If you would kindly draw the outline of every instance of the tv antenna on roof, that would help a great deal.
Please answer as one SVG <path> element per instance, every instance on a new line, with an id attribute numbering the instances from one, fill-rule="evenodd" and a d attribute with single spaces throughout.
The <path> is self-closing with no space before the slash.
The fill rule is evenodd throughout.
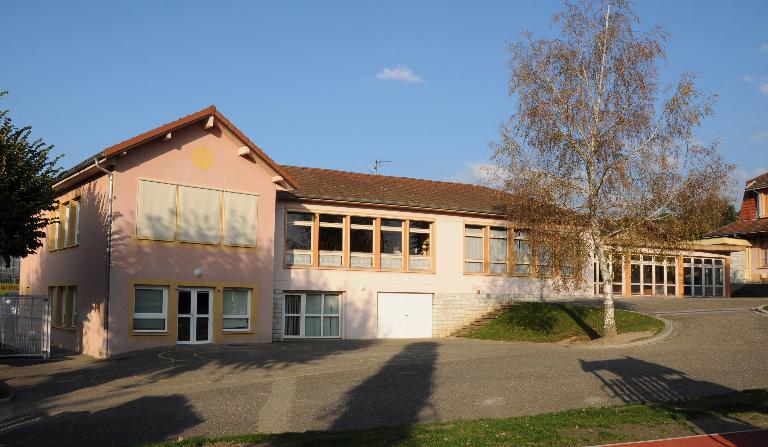
<path id="1" fill-rule="evenodd" d="M 371 174 L 375 175 L 379 175 L 380 171 L 384 164 L 392 162 L 388 160 L 376 159 L 375 159 L 372 167 L 370 171 Z"/>

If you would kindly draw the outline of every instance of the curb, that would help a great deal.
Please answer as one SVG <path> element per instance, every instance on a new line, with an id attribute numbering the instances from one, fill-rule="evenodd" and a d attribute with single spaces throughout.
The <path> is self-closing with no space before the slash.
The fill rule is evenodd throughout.
<path id="1" fill-rule="evenodd" d="M 652 337 L 627 343 L 604 345 L 566 345 L 567 348 L 576 349 L 604 349 L 623 348 L 644 346 L 656 344 L 664 341 L 675 336 L 679 333 L 679 328 L 677 324 L 672 321 L 654 315 L 650 315 L 651 316 L 663 322 L 665 325 L 664 329 L 660 332 Z M 634 311 L 625 310 L 625 311 L 648 316 L 649 315 Z"/>
<path id="2" fill-rule="evenodd" d="M 8 391 L 8 397 L 4 398 L 0 398 L 0 405 L 8 404 L 12 401 L 14 397 L 14 393 L 12 389 L 4 383 L 0 381 L 0 388 L 2 388 Z"/>

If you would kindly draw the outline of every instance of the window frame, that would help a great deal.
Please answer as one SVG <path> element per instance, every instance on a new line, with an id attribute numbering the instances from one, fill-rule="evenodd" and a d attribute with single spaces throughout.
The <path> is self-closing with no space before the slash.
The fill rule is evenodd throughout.
<path id="1" fill-rule="evenodd" d="M 348 228 L 345 232 L 345 238 L 349 243 L 347 256 L 348 262 L 347 266 L 350 270 L 373 271 L 377 270 L 376 262 L 377 258 L 377 246 L 379 238 L 376 231 L 377 223 L 377 218 L 375 217 L 356 214 L 351 214 L 348 216 Z M 371 252 L 369 253 L 352 251 L 352 239 L 351 235 L 353 230 L 370 231 L 371 235 Z M 361 267 L 352 265 L 352 256 L 370 258 L 371 262 L 371 267 Z M 355 217 L 371 219 L 371 225 L 365 224 L 353 223 L 352 220 Z"/>
<path id="2" fill-rule="evenodd" d="M 283 308 L 281 337 L 284 339 L 341 339 L 343 334 L 343 296 L 342 292 L 316 291 L 310 291 L 288 292 L 286 291 L 283 296 Z M 306 336 L 305 321 L 307 316 L 312 317 L 320 317 L 320 324 L 321 336 Z M 289 314 L 285 312 L 285 301 L 288 296 L 300 296 L 300 314 Z M 338 318 L 338 335 L 334 336 L 330 336 L 322 335 L 325 318 Z M 317 295 L 321 295 L 320 314 L 308 313 L 306 307 L 307 299 L 307 295 Z M 299 317 L 299 335 L 285 335 L 287 317 Z M 325 313 L 325 299 L 327 295 L 338 296 L 338 313 Z"/>
<path id="3" fill-rule="evenodd" d="M 224 321 L 227 319 L 244 319 L 243 315 L 227 314 L 224 313 L 224 307 L 222 304 L 222 332 L 228 333 L 247 332 L 251 331 L 252 319 L 252 288 L 236 287 L 222 287 L 222 299 L 224 299 L 224 292 L 228 290 L 238 290 L 247 292 L 246 302 L 247 304 L 247 309 L 245 317 L 248 321 L 248 324 L 246 328 L 234 328 L 230 329 L 224 328 Z"/>
<path id="4" fill-rule="evenodd" d="M 283 234 L 283 262 L 284 268 L 312 268 L 315 264 L 316 259 L 315 252 L 316 244 L 315 240 L 317 236 L 317 213 L 305 210 L 297 210 L 287 209 L 283 215 L 284 219 Z M 293 253 L 308 254 L 310 257 L 310 262 L 307 264 L 288 263 L 288 256 L 289 252 L 288 245 L 288 229 L 289 225 L 310 227 L 310 250 L 303 249 L 299 250 L 294 249 L 290 249 Z M 311 216 L 310 221 L 305 221 L 289 222 L 288 215 L 293 214 L 307 214 Z"/>
<path id="5" fill-rule="evenodd" d="M 137 284 L 133 286 L 133 290 L 131 308 L 132 312 L 131 319 L 131 331 L 134 333 L 168 333 L 168 295 L 170 286 L 164 285 L 153 285 Z M 136 290 L 161 290 L 163 293 L 163 313 L 138 313 L 135 311 L 136 305 Z M 162 319 L 164 320 L 164 329 L 135 329 L 134 322 L 137 319 L 157 320 Z"/>
<path id="6" fill-rule="evenodd" d="M 463 226 L 462 241 L 463 252 L 462 267 L 464 274 L 471 275 L 483 275 L 488 274 L 486 258 L 488 257 L 488 251 L 486 241 L 486 225 L 482 224 L 464 222 Z M 468 237 L 481 240 L 482 252 L 482 258 L 468 258 L 467 247 L 467 239 Z M 467 264 L 478 264 L 479 262 L 482 266 L 481 271 L 477 272 L 469 271 L 467 268 Z M 480 227 L 480 235 L 467 233 L 468 227 Z"/>
<path id="7" fill-rule="evenodd" d="M 435 224 L 431 221 L 412 219 L 408 219 L 406 223 L 407 233 L 404 238 L 405 242 L 404 251 L 406 254 L 408 265 L 403 267 L 410 272 L 429 272 L 432 268 L 432 252 L 433 248 L 432 237 L 432 228 Z M 411 234 L 427 234 L 428 251 L 428 255 L 412 255 L 410 252 Z M 411 259 L 425 259 L 429 261 L 429 263 L 426 269 L 415 269 L 411 267 Z M 423 222 L 428 224 L 428 228 L 413 228 L 411 225 L 412 222 Z"/>
<path id="8" fill-rule="evenodd" d="M 379 262 L 381 271 L 407 271 L 407 265 L 408 259 L 406 245 L 406 238 L 405 236 L 408 228 L 407 219 L 403 218 L 385 217 L 387 218 L 379 218 L 378 233 L 379 231 Z M 386 232 L 395 233 L 400 232 L 400 253 L 386 254 L 382 252 L 382 245 L 384 240 L 383 233 Z M 386 268 L 382 266 L 384 258 L 393 259 L 400 259 L 401 264 L 399 269 L 395 268 Z M 383 220 L 401 221 L 402 223 L 401 227 L 387 226 L 383 225 Z"/>
<path id="9" fill-rule="evenodd" d="M 345 267 L 345 255 L 348 251 L 348 244 L 346 234 L 347 221 L 350 217 L 345 214 L 341 214 L 330 212 L 325 212 L 321 213 L 315 213 L 313 220 L 317 220 L 317 259 L 318 267 L 324 269 L 341 269 Z M 332 228 L 341 230 L 341 251 L 324 250 L 320 250 L 320 244 L 321 230 L 324 228 Z M 340 261 L 339 265 L 321 264 L 321 258 L 322 255 L 331 256 L 340 256 Z M 321 218 L 324 215 L 341 217 L 342 223 L 337 223 L 323 222 Z M 313 254 L 314 257 L 314 249 Z"/>

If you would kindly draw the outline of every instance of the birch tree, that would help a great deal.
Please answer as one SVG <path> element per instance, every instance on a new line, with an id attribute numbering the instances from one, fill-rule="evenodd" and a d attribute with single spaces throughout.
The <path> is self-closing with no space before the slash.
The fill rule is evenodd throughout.
<path id="1" fill-rule="evenodd" d="M 509 196 L 508 212 L 511 227 L 527 229 L 536 262 L 547 267 L 535 269 L 538 277 L 559 287 L 583 287 L 586 275 L 571 275 L 567 272 L 587 272 L 596 260 L 601 273 L 605 315 L 604 335 L 616 335 L 612 285 L 614 274 L 610 256 L 635 252 L 641 248 L 662 254 L 678 251 L 723 216 L 731 166 L 723 162 L 715 141 L 705 144 L 694 136 L 703 119 L 712 114 L 715 97 L 703 94 L 696 86 L 694 73 L 683 73 L 675 84 L 665 87 L 660 84 L 659 68 L 665 57 L 666 33 L 657 26 L 644 31 L 628 0 L 613 0 L 599 3 L 585 0 L 566 4 L 564 10 L 552 17 L 557 36 L 537 38 L 525 31 L 519 40 L 509 45 L 509 93 L 516 104 L 514 113 L 501 128 L 500 141 L 493 143 L 494 180 Z"/>

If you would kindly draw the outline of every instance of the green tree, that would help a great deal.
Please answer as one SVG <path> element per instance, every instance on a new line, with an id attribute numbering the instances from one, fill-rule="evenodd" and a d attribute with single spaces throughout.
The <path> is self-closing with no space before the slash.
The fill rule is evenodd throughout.
<path id="1" fill-rule="evenodd" d="M 56 197 L 53 188 L 60 170 L 56 166 L 58 159 L 50 157 L 53 146 L 45 144 L 41 139 L 30 140 L 31 127 L 15 127 L 7 110 L 1 110 L 0 115 L 0 256 L 8 267 L 12 257 L 22 257 L 32 253 L 42 245 L 42 240 L 46 235 L 45 230 L 50 221 L 46 216 L 46 211 L 55 211 Z M 5 96 L 8 92 L 2 91 L 0 97 Z"/>

